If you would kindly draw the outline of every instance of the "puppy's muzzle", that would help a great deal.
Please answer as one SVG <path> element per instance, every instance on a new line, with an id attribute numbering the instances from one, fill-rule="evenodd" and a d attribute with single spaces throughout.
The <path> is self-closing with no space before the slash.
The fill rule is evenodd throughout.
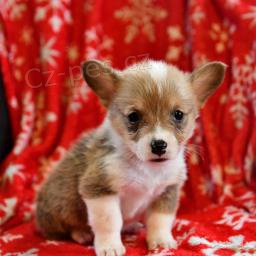
<path id="1" fill-rule="evenodd" d="M 158 155 L 160 157 L 162 155 L 166 153 L 167 143 L 163 140 L 152 140 L 151 145 L 151 149 L 152 153 Z"/>

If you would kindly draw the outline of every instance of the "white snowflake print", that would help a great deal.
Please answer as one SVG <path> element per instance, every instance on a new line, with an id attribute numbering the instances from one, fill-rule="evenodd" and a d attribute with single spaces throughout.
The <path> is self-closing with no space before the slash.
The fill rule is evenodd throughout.
<path id="1" fill-rule="evenodd" d="M 200 24 L 206 17 L 204 12 L 203 11 L 201 6 L 199 5 L 197 6 L 196 6 L 191 16 L 192 23 L 193 21 L 196 24 Z"/>
<path id="2" fill-rule="evenodd" d="M 255 197 L 254 196 L 255 194 L 253 192 L 249 191 L 250 192 L 247 192 L 238 198 L 241 200 L 249 200 Z"/>
<path id="3" fill-rule="evenodd" d="M 180 245 L 181 245 L 183 241 L 187 239 L 187 237 L 191 236 L 195 231 L 195 227 L 189 228 L 188 230 L 188 226 L 189 226 L 191 222 L 189 220 L 183 219 L 177 219 L 175 222 L 174 229 L 179 232 L 180 232 L 184 229 L 183 228 L 186 230 L 181 233 L 181 234 L 176 236 L 176 240 L 179 246 Z"/>
<path id="4" fill-rule="evenodd" d="M 249 93 L 248 91 L 249 97 L 249 99 L 251 103 L 254 114 L 255 117 L 256 115 L 256 90 L 252 88 L 252 85 L 250 89 L 249 87 Z M 256 74 L 254 79 L 255 79 L 256 82 Z"/>
<path id="5" fill-rule="evenodd" d="M 172 61 L 176 61 L 178 60 L 180 56 L 182 51 L 182 47 L 180 46 L 170 46 L 168 50 L 166 55 L 166 59 Z"/>
<path id="6" fill-rule="evenodd" d="M 250 211 L 251 214 L 255 215 L 256 213 L 256 202 L 255 198 L 251 200 L 249 200 L 243 203 L 243 206 Z"/>
<path id="7" fill-rule="evenodd" d="M 21 1 L 17 0 L 2 0 L 0 3 L 0 7 L 1 13 L 5 19 L 14 20 L 20 19 L 25 11 L 27 10 L 27 7 L 25 3 Z"/>
<path id="8" fill-rule="evenodd" d="M 102 43 L 100 47 L 105 50 L 111 50 L 113 49 L 113 45 L 114 41 L 110 38 L 107 36 L 103 36 Z"/>
<path id="9" fill-rule="evenodd" d="M 247 182 L 249 183 L 251 180 L 252 176 L 253 168 L 255 161 L 255 157 L 253 151 L 251 143 L 248 147 L 246 155 L 244 161 L 245 177 Z"/>
<path id="10" fill-rule="evenodd" d="M 84 101 L 85 103 L 88 97 L 89 88 L 87 84 L 83 81 L 82 80 L 82 84 L 79 84 L 75 85 L 73 97 L 72 98 L 68 108 L 68 111 L 72 113 L 76 113 L 82 108 Z"/>
<path id="11" fill-rule="evenodd" d="M 249 214 L 243 210 L 232 206 L 229 206 L 225 208 L 225 212 L 223 213 L 222 218 L 221 220 L 215 222 L 216 224 L 220 224 L 225 225 L 232 227 L 233 230 L 241 230 L 243 227 L 245 223 L 252 223 L 256 222 L 256 218 L 251 218 Z"/>
<path id="12" fill-rule="evenodd" d="M 13 234 L 5 233 L 7 234 L 2 234 L 4 235 L 0 236 L 0 241 L 1 239 L 4 243 L 8 243 L 18 239 L 22 239 L 23 237 L 23 235 L 19 234 Z"/>
<path id="13" fill-rule="evenodd" d="M 46 121 L 49 122 L 56 122 L 58 117 L 57 118 L 57 114 L 53 112 L 50 112 L 50 111 L 46 113 Z"/>
<path id="14" fill-rule="evenodd" d="M 223 183 L 223 179 L 222 170 L 221 166 L 217 165 L 213 166 L 211 166 L 210 171 L 211 169 L 211 174 L 213 183 L 219 185 L 220 187 Z"/>
<path id="15" fill-rule="evenodd" d="M 234 198 L 233 189 L 232 190 L 233 186 L 231 184 L 225 183 L 224 183 L 222 187 L 222 194 L 219 199 L 219 203 L 221 203 L 221 204 L 228 198 Z"/>
<path id="16" fill-rule="evenodd" d="M 244 121 L 246 117 L 248 114 L 248 110 L 246 106 L 247 101 L 246 92 L 246 87 L 239 83 L 239 82 L 242 78 L 241 74 L 238 82 L 235 82 L 231 85 L 230 97 L 234 100 L 234 102 L 230 108 L 230 111 L 235 122 L 235 125 L 237 129 L 242 129 L 243 127 Z M 236 70 L 236 67 L 232 70 L 234 70 L 234 79 L 236 78 L 236 74 L 235 73 L 239 70 Z M 236 59 L 234 61 L 234 66 L 235 66 L 240 69 L 237 63 L 235 63 Z"/>
<path id="17" fill-rule="evenodd" d="M 85 57 L 85 59 L 100 59 L 98 50 L 93 47 L 89 46 L 86 48 Z"/>
<path id="18" fill-rule="evenodd" d="M 90 59 L 94 58 L 111 60 L 112 59 L 111 52 L 113 48 L 114 44 L 114 42 L 112 38 L 107 35 L 103 33 L 103 28 L 100 26 L 94 26 L 85 31 L 84 37 L 87 46 L 85 50 L 85 59 Z"/>
<path id="19" fill-rule="evenodd" d="M 230 8 L 232 8 L 238 5 L 239 5 L 241 0 L 226 0 L 226 6 Z"/>
<path id="20" fill-rule="evenodd" d="M 32 248 L 26 251 L 22 252 L 20 252 L 8 253 L 2 256 L 38 256 L 39 249 L 35 248 Z"/>
<path id="21" fill-rule="evenodd" d="M 254 114 L 255 118 L 256 116 L 256 93 L 255 86 L 254 86 L 256 82 L 256 67 L 255 63 L 256 55 L 256 42 L 254 42 L 251 49 L 250 53 L 245 56 L 245 61 L 247 66 L 244 68 L 247 68 L 248 69 L 244 71 L 248 73 L 244 74 L 248 77 L 245 78 L 248 84 L 247 96 L 252 107 Z"/>
<path id="22" fill-rule="evenodd" d="M 68 58 L 70 61 L 71 62 L 75 62 L 79 57 L 79 51 L 77 46 L 73 45 L 72 45 L 68 48 L 67 52 Z"/>
<path id="23" fill-rule="evenodd" d="M 223 197 L 229 197 L 233 197 L 232 186 L 233 185 L 225 183 L 223 187 Z M 224 200 L 225 198 L 222 199 Z"/>
<path id="24" fill-rule="evenodd" d="M 98 41 L 99 39 L 98 32 L 96 27 L 91 27 L 91 28 L 85 31 L 85 39 L 86 43 L 90 43 L 94 41 Z"/>
<path id="25" fill-rule="evenodd" d="M 18 46 L 15 44 L 11 44 L 10 49 L 9 59 L 13 66 L 13 72 L 14 76 L 18 81 L 22 81 L 23 78 L 21 69 L 25 61 L 24 57 L 20 56 L 18 52 Z"/>
<path id="26" fill-rule="evenodd" d="M 180 26 L 176 25 L 172 26 L 169 26 L 167 29 L 167 33 L 170 39 L 175 40 L 182 40 L 184 39 Z"/>
<path id="27" fill-rule="evenodd" d="M 28 28 L 24 28 L 21 33 L 21 40 L 27 45 L 28 45 L 32 44 L 33 40 L 33 31 L 32 29 L 27 27 Z"/>
<path id="28" fill-rule="evenodd" d="M 183 50 L 184 46 L 183 44 L 182 44 L 184 40 L 184 35 L 183 37 L 182 31 L 179 25 L 175 25 L 173 26 L 169 26 L 167 29 L 167 31 L 168 37 L 171 43 L 166 54 L 166 59 L 170 61 L 177 61 L 179 58 Z M 173 43 L 178 43 L 179 46 L 174 46 Z"/>
<path id="29" fill-rule="evenodd" d="M 213 23 L 211 27 L 210 34 L 211 39 L 212 39 L 216 42 L 215 47 L 217 53 L 221 53 L 226 49 L 228 40 L 228 36 L 227 32 L 221 25 L 217 23 Z"/>
<path id="30" fill-rule="evenodd" d="M 185 219 L 177 219 L 175 222 L 175 227 L 177 231 L 181 231 L 182 228 L 188 226 L 190 223 L 190 221 Z"/>
<path id="31" fill-rule="evenodd" d="M 242 15 L 243 19 L 247 19 L 251 20 L 250 26 L 252 27 L 256 27 L 256 6 L 250 6 L 250 11 L 247 13 Z"/>
<path id="32" fill-rule="evenodd" d="M 26 147 L 28 144 L 31 137 L 34 125 L 35 111 L 35 106 L 33 101 L 31 92 L 30 91 L 26 93 L 25 93 L 22 104 L 23 104 L 23 113 L 21 123 L 21 131 L 18 135 L 14 148 L 13 152 L 17 155 L 21 153 Z"/>
<path id="33" fill-rule="evenodd" d="M 226 104 L 227 100 L 227 95 L 226 94 L 222 94 L 219 99 L 219 103 L 222 105 Z"/>
<path id="34" fill-rule="evenodd" d="M 0 217 L 0 225 L 4 224 L 5 222 L 11 218 L 14 214 L 15 207 L 17 203 L 17 198 L 13 197 L 14 198 L 7 198 L 4 200 L 4 204 L 0 204 L 0 210 L 4 212 L 4 216 L 2 217 Z"/>
<path id="35" fill-rule="evenodd" d="M 18 107 L 18 102 L 16 97 L 14 96 L 12 96 L 10 100 L 10 106 L 15 109 Z"/>
<path id="36" fill-rule="evenodd" d="M 162 20 L 167 17 L 168 12 L 164 9 L 155 5 L 152 0 L 129 0 L 129 6 L 126 6 L 120 9 L 115 12 L 115 17 L 127 23 L 126 35 L 124 41 L 128 44 L 132 42 L 135 38 L 141 31 L 148 38 L 150 42 L 155 42 L 155 30 L 154 23 L 158 21 Z"/>
<path id="37" fill-rule="evenodd" d="M 63 1 L 57 0 L 47 1 L 43 3 L 37 7 L 36 6 L 35 17 L 35 21 L 37 22 L 46 21 L 46 19 L 51 26 L 51 27 L 54 32 L 59 32 L 61 29 L 64 23 L 70 24 L 72 21 L 70 11 L 68 7 L 71 2 L 70 0 L 61 0 Z M 37 0 L 37 4 L 41 4 L 42 0 Z M 51 16 L 47 16 L 50 12 Z"/>
<path id="38" fill-rule="evenodd" d="M 202 195 L 212 195 L 214 189 L 214 185 L 211 179 L 207 177 L 200 177 L 199 184 L 198 183 L 198 188 Z"/>
<path id="39" fill-rule="evenodd" d="M 33 212 L 35 212 L 35 202 L 22 201 L 21 204 L 23 206 L 20 206 L 24 209 L 23 212 L 23 221 L 26 222 L 30 220 L 31 220 Z"/>
<path id="40" fill-rule="evenodd" d="M 224 167 L 224 169 L 225 173 L 231 175 L 236 175 L 240 173 L 240 169 L 235 166 L 231 163 L 227 165 Z"/>
<path id="41" fill-rule="evenodd" d="M 56 43 L 56 39 L 53 37 L 46 42 L 45 43 L 44 39 L 41 39 L 41 46 L 40 53 L 42 61 L 44 64 L 48 64 L 54 67 L 55 67 L 57 63 L 56 62 L 55 58 L 59 57 L 60 56 L 60 52 L 57 50 L 53 48 L 54 44 Z"/>
<path id="42" fill-rule="evenodd" d="M 63 244 L 63 242 L 59 241 L 49 240 L 44 241 L 46 242 L 40 243 L 44 246 L 50 246 L 51 245 L 58 246 Z"/>
<path id="43" fill-rule="evenodd" d="M 199 52 L 195 52 L 192 57 L 194 67 L 198 67 L 204 64 L 209 61 L 209 60 L 205 54 Z"/>
<path id="44" fill-rule="evenodd" d="M 255 194 L 253 192 L 249 191 L 250 192 L 247 192 L 241 196 L 237 198 L 237 201 L 240 203 L 242 203 L 244 208 L 249 210 L 248 211 L 252 214 L 256 214 L 256 205 Z"/>
<path id="45" fill-rule="evenodd" d="M 189 239 L 189 243 L 191 246 L 195 246 L 202 245 L 209 247 L 205 249 L 201 249 L 201 251 L 204 255 L 209 256 L 218 256 L 217 251 L 223 249 L 229 250 L 233 252 L 232 256 L 255 256 L 256 254 L 256 241 L 246 242 L 244 242 L 244 236 L 242 235 L 238 235 L 236 236 L 232 236 L 228 238 L 228 241 L 210 241 L 205 238 L 197 236 L 193 236 Z"/>
<path id="46" fill-rule="evenodd" d="M 236 57 L 232 60 L 232 72 L 233 80 L 231 85 L 230 96 L 232 103 L 229 110 L 231 113 L 235 123 L 235 128 L 239 129 L 243 128 L 244 122 L 249 113 L 247 104 L 251 102 L 253 109 L 256 104 L 256 96 L 255 91 L 253 86 L 256 81 L 256 67 L 255 63 L 256 51 L 256 42 L 252 48 L 250 52 L 244 56 L 244 58 L 240 60 Z M 256 108 L 255 108 L 254 114 L 256 117 Z"/>
<path id="47" fill-rule="evenodd" d="M 92 11 L 93 7 L 94 0 L 87 0 L 84 5 L 84 9 L 85 13 L 89 13 L 88 12 Z"/>
<path id="48" fill-rule="evenodd" d="M 98 26 L 96 27 L 92 27 L 89 29 L 85 31 L 85 39 L 86 43 L 91 44 L 96 43 L 98 46 L 99 44 L 99 50 L 112 50 L 113 45 L 114 41 L 109 37 L 106 35 L 101 36 L 102 29 L 103 28 Z"/>
<path id="49" fill-rule="evenodd" d="M 193 227 L 191 228 L 187 231 L 186 231 L 181 235 L 176 237 L 177 242 L 178 246 L 180 246 L 184 240 L 185 240 L 193 234 L 195 233 L 196 229 Z"/>
<path id="50" fill-rule="evenodd" d="M 14 176 L 18 176 L 24 180 L 25 178 L 24 174 L 21 172 L 24 168 L 24 166 L 20 164 L 10 164 L 5 171 L 3 175 L 3 183 L 5 183 L 8 179 L 10 183 L 12 183 L 14 178 Z"/>
<path id="51" fill-rule="evenodd" d="M 230 49 L 234 48 L 233 47 L 234 42 L 233 41 L 233 36 L 236 31 L 237 31 L 237 25 L 233 23 L 228 19 L 224 19 L 223 21 L 223 25 L 228 35 L 227 46 Z"/>

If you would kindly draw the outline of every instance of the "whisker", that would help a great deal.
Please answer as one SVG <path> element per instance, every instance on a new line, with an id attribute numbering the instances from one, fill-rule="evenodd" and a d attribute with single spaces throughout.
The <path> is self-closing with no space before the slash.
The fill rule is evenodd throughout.
<path id="1" fill-rule="evenodd" d="M 203 148 L 203 147 L 198 145 L 192 144 L 188 144 L 190 145 L 185 146 L 185 155 L 189 157 L 193 156 L 191 155 L 194 154 L 199 157 L 202 161 L 204 161 L 203 152 L 202 154 Z"/>

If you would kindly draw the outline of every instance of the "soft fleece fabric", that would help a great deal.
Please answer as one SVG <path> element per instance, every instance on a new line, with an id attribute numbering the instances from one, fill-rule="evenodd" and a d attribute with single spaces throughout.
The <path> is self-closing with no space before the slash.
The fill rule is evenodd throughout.
<path id="1" fill-rule="evenodd" d="M 33 217 L 35 194 L 40 184 L 63 156 L 74 140 L 82 133 L 100 124 L 105 113 L 96 97 L 81 78 L 80 64 L 83 60 L 94 58 L 110 61 L 117 68 L 123 68 L 129 64 L 146 58 L 163 59 L 185 70 L 189 71 L 207 61 L 218 60 L 225 62 L 228 66 L 226 78 L 218 92 L 212 97 L 203 110 L 194 135 L 188 148 L 187 160 L 189 168 L 188 180 L 184 189 L 179 214 L 173 231 L 179 245 L 178 250 L 163 250 L 147 251 L 145 241 L 145 229 L 134 235 L 125 235 L 124 240 L 128 255 L 256 255 L 256 164 L 255 160 L 256 150 L 256 4 L 256 0 L 211 0 L 178 0 L 174 1 L 132 0 L 113 1 L 95 0 L 30 1 L 2 0 L 0 4 L 0 57 L 15 144 L 14 148 L 1 167 L 0 218 L 0 255 L 8 256 L 65 255 L 71 256 L 86 255 L 94 255 L 92 247 L 81 246 L 69 241 L 47 241 L 36 232 Z"/>

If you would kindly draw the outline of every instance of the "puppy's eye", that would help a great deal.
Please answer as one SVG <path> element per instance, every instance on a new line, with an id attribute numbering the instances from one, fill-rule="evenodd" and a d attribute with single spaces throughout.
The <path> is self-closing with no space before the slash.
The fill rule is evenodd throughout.
<path id="1" fill-rule="evenodd" d="M 182 111 L 178 110 L 177 110 L 172 113 L 172 114 L 174 121 L 179 122 L 181 122 L 182 121 L 184 117 L 184 113 Z"/>
<path id="2" fill-rule="evenodd" d="M 134 111 L 130 113 L 127 118 L 128 118 L 128 119 L 131 124 L 135 124 L 139 122 L 141 118 L 140 114 L 138 112 Z"/>

